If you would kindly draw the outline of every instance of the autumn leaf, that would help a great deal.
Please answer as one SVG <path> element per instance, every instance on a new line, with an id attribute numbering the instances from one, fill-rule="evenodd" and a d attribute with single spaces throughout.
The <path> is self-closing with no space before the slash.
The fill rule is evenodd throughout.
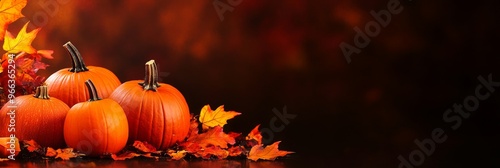
<path id="1" fill-rule="evenodd" d="M 242 146 L 235 146 L 231 147 L 227 150 L 229 154 L 229 156 L 238 156 L 242 154 L 243 154 L 243 153 L 245 150 L 246 149 Z"/>
<path id="2" fill-rule="evenodd" d="M 147 153 L 155 152 L 157 151 L 155 147 L 150 144 L 146 143 L 148 142 L 134 141 L 133 146 L 135 148 L 142 152 Z"/>
<path id="3" fill-rule="evenodd" d="M 3 47 L 3 49 L 9 53 L 14 53 L 25 52 L 29 54 L 33 54 L 37 53 L 37 50 L 31 46 L 32 41 L 34 40 L 37 34 L 40 30 L 42 28 L 39 28 L 35 29 L 28 33 L 27 34 L 26 30 L 29 23 L 28 21 L 19 32 L 15 38 L 14 37 L 9 31 L 6 31 Z"/>
<path id="4" fill-rule="evenodd" d="M 198 130 L 198 125 L 199 125 L 197 120 L 195 115 L 194 117 L 192 113 L 191 115 L 190 124 L 190 126 L 187 138 L 198 135 L 199 129 Z"/>
<path id="5" fill-rule="evenodd" d="M 27 2 L 27 0 L 1 0 L 0 3 L 0 40 L 4 40 L 4 35 L 6 31 L 9 24 L 13 22 L 22 17 L 24 17 L 22 13 L 21 14 L 22 9 L 26 6 Z"/>
<path id="6" fill-rule="evenodd" d="M 175 160 L 179 160 L 184 158 L 186 156 L 187 152 L 186 150 L 174 151 L 176 150 L 170 150 L 169 149 L 168 154 L 171 158 L 171 159 Z"/>
<path id="7" fill-rule="evenodd" d="M 249 141 L 255 140 L 258 143 L 255 145 L 259 145 L 262 144 L 262 136 L 259 130 L 259 126 L 261 125 L 257 125 L 246 137 L 245 139 Z M 254 146 L 253 144 L 252 146 Z"/>
<path id="8" fill-rule="evenodd" d="M 278 148 L 280 141 L 278 141 L 274 143 L 270 145 L 269 145 L 264 148 L 262 144 L 260 145 L 256 145 L 252 147 L 247 157 L 247 158 L 251 160 L 256 161 L 260 159 L 265 160 L 274 160 L 278 157 L 281 157 L 292 153 L 294 152 L 286 151 L 280 151 Z"/>
<path id="9" fill-rule="evenodd" d="M 40 150 L 41 147 L 36 141 L 32 140 L 24 140 L 23 143 L 25 148 L 30 152 L 34 152 L 38 150 Z"/>
<path id="10" fill-rule="evenodd" d="M 49 157 L 53 157 L 57 156 L 57 151 L 50 147 L 47 147 L 45 156 Z"/>
<path id="11" fill-rule="evenodd" d="M 236 116 L 242 114 L 234 111 L 224 111 L 224 105 L 219 106 L 215 111 L 212 110 L 209 105 L 205 105 L 202 109 L 200 113 L 200 116 L 199 120 L 202 124 L 203 129 L 205 130 L 211 127 L 219 126 L 222 127 L 226 124 L 227 124 L 227 120 L 234 118 Z"/>
<path id="12" fill-rule="evenodd" d="M 216 126 L 206 132 L 193 137 L 188 138 L 187 141 L 189 143 L 193 143 L 197 144 L 202 147 L 207 147 L 205 146 L 212 145 L 217 146 L 223 148 L 227 148 L 229 143 L 231 145 L 235 143 L 235 139 L 227 134 L 223 132 L 223 128 L 218 126 Z"/>
<path id="13" fill-rule="evenodd" d="M 126 152 L 118 155 L 114 154 L 111 155 L 111 156 L 113 160 L 124 160 L 129 159 L 140 156 L 141 155 L 136 153 L 129 151 Z"/>
<path id="14" fill-rule="evenodd" d="M 0 137 L 0 157 L 9 157 L 7 156 L 11 155 L 10 151 L 6 149 L 10 149 L 11 143 L 11 137 Z M 18 139 L 16 138 L 14 138 L 15 154 L 16 155 L 21 151 Z"/>
<path id="15" fill-rule="evenodd" d="M 80 156 L 84 156 L 84 154 L 77 153 L 73 151 L 73 148 L 66 148 L 64 149 L 58 149 L 56 150 L 57 154 L 55 157 L 56 159 L 59 158 L 63 160 L 70 160 L 71 158 L 75 158 Z"/>
<path id="16" fill-rule="evenodd" d="M 192 154 L 197 157 L 201 157 L 203 159 L 212 159 L 212 157 L 216 157 L 218 159 L 224 159 L 228 157 L 229 156 L 229 152 L 228 151 L 216 146 L 212 146 L 205 148 L 202 150 L 198 151 L 195 153 Z"/>

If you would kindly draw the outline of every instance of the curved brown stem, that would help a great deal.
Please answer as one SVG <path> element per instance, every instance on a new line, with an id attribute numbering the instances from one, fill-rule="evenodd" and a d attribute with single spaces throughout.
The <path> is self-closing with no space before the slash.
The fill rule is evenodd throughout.
<path id="1" fill-rule="evenodd" d="M 67 50 L 71 56 L 72 62 L 72 68 L 68 70 L 71 72 L 81 72 L 88 71 L 88 69 L 85 64 L 81 55 L 77 49 L 71 42 L 67 42 L 67 43 L 63 45 Z"/>
<path id="2" fill-rule="evenodd" d="M 89 93 L 90 97 L 88 101 L 97 101 L 102 99 L 98 96 L 98 94 L 94 84 L 93 83 L 89 78 L 85 83 Z"/>
<path id="3" fill-rule="evenodd" d="M 139 83 L 143 88 L 145 90 L 149 90 L 156 91 L 159 86 L 160 88 L 160 84 L 158 82 L 158 72 L 157 65 L 154 60 L 149 60 L 145 65 L 145 78 L 144 82 Z"/>
<path id="4" fill-rule="evenodd" d="M 50 96 L 48 94 L 48 89 L 46 85 L 47 84 L 43 84 L 43 85 L 37 87 L 36 90 L 35 94 L 34 95 L 35 98 L 44 99 L 50 99 Z"/>

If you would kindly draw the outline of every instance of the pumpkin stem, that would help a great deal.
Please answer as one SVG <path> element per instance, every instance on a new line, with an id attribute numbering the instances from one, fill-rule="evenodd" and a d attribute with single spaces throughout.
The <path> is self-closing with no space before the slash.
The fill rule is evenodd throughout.
<path id="1" fill-rule="evenodd" d="M 67 42 L 67 43 L 63 45 L 67 50 L 71 56 L 72 62 L 72 68 L 68 70 L 71 72 L 81 72 L 88 71 L 88 69 L 85 64 L 81 55 L 77 49 L 71 42 Z"/>
<path id="2" fill-rule="evenodd" d="M 145 74 L 145 78 L 144 82 L 140 82 L 139 85 L 143 86 L 144 91 L 145 90 L 149 90 L 156 91 L 159 86 L 160 88 L 160 84 L 158 82 L 158 72 L 157 65 L 154 60 L 149 60 L 145 65 L 145 69 L 146 73 Z"/>
<path id="3" fill-rule="evenodd" d="M 50 99 L 50 96 L 48 94 L 48 89 L 46 84 L 45 83 L 42 85 L 37 87 L 36 90 L 35 94 L 34 95 L 35 98 L 44 99 Z"/>
<path id="4" fill-rule="evenodd" d="M 90 97 L 91 98 L 87 101 L 97 101 L 102 99 L 98 96 L 98 94 L 94 84 L 93 83 L 90 79 L 89 79 L 85 81 L 86 86 L 88 90 Z"/>

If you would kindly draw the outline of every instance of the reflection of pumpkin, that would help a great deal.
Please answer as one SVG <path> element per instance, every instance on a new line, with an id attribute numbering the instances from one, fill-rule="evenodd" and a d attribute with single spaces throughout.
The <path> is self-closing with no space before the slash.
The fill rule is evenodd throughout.
<path id="1" fill-rule="evenodd" d="M 190 123 L 190 115 L 187 103 L 183 96 L 177 89 L 170 85 L 162 83 L 158 83 L 158 77 L 157 66 L 154 59 L 146 63 L 146 75 L 145 80 L 135 80 L 126 82 L 121 85 L 111 94 L 110 98 L 115 100 L 123 107 L 128 119 L 130 132 L 129 142 L 136 140 L 145 141 L 162 150 L 167 148 L 184 139 L 187 135 Z"/>
<path id="2" fill-rule="evenodd" d="M 90 98 L 88 101 L 75 104 L 69 111 L 66 117 L 64 125 L 64 137 L 68 146 L 91 156 L 97 156 L 109 153 L 115 153 L 120 151 L 126 145 L 128 137 L 128 125 L 126 116 L 123 110 L 118 103 L 110 99 L 102 99 L 99 97 L 95 87 L 91 80 L 87 80 L 85 83 L 90 94 Z"/>
<path id="3" fill-rule="evenodd" d="M 68 51 L 72 59 L 72 68 L 67 68 L 60 70 L 49 76 L 46 80 L 46 82 L 49 86 L 49 94 L 60 99 L 69 105 L 70 107 L 77 103 L 82 102 L 87 100 L 89 94 L 85 88 L 84 81 L 90 78 L 95 83 L 100 97 L 104 98 L 108 98 L 112 91 L 121 84 L 121 83 L 114 73 L 102 67 L 90 66 L 87 67 L 83 61 L 82 57 L 74 45 L 70 41 L 63 46 L 68 50 Z"/>
<path id="4" fill-rule="evenodd" d="M 48 90 L 47 86 L 44 85 L 37 87 L 35 95 L 25 95 L 14 98 L 15 105 L 8 103 L 5 104 L 0 111 L 0 123 L 5 123 L 0 130 L 0 137 L 7 137 L 14 133 L 19 140 L 30 140 L 32 139 L 42 146 L 48 146 L 56 148 L 61 148 L 65 146 L 63 135 L 63 126 L 66 114 L 70 108 L 62 101 L 48 95 L 47 90 Z M 9 122 L 16 125 L 12 127 L 7 127 Z M 15 133 L 13 129 L 9 133 L 9 128 L 15 129 Z"/>

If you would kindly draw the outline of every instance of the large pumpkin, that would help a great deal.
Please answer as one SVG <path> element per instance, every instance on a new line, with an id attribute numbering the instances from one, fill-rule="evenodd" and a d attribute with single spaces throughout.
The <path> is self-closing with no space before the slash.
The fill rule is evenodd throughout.
<path id="1" fill-rule="evenodd" d="M 76 149 L 90 156 L 97 156 L 105 154 L 116 153 L 125 147 L 128 137 L 129 132 L 127 119 L 123 110 L 118 103 L 110 99 L 102 99 L 99 97 L 95 87 L 91 80 L 87 80 L 85 83 L 90 94 L 90 99 L 87 101 L 75 104 L 68 112 L 64 125 L 64 138 L 68 146 Z"/>
<path id="2" fill-rule="evenodd" d="M 77 103 L 85 101 L 89 98 L 89 93 L 85 87 L 85 80 L 89 79 L 93 81 L 97 87 L 98 92 L 100 97 L 104 98 L 108 98 L 112 91 L 121 84 L 121 83 L 114 73 L 105 68 L 94 66 L 86 66 L 81 55 L 74 45 L 70 42 L 63 45 L 67 50 L 72 60 L 72 67 L 59 70 L 48 77 L 45 82 L 50 86 L 49 90 L 49 94 L 60 99 L 70 106 L 70 107 Z"/>
<path id="3" fill-rule="evenodd" d="M 38 86 L 34 95 L 25 95 L 17 97 L 13 101 L 17 104 L 6 103 L 0 111 L 0 123 L 4 123 L 0 132 L 0 137 L 7 137 L 14 133 L 19 140 L 34 140 L 39 144 L 43 146 L 57 148 L 65 147 L 65 143 L 63 135 L 63 127 L 65 118 L 67 113 L 70 108 L 62 101 L 48 95 L 46 85 Z M 11 127 L 6 127 L 9 125 L 14 125 Z"/>
<path id="4" fill-rule="evenodd" d="M 167 148 L 184 139 L 187 135 L 190 123 L 190 115 L 188 106 L 182 94 L 173 86 L 163 83 L 158 83 L 158 77 L 157 66 L 154 60 L 151 60 L 146 63 L 146 73 L 145 80 L 134 80 L 126 82 L 121 85 L 111 94 L 110 98 L 118 102 L 123 108 L 127 116 L 129 127 L 129 142 L 136 140 L 145 141 L 162 150 Z"/>

